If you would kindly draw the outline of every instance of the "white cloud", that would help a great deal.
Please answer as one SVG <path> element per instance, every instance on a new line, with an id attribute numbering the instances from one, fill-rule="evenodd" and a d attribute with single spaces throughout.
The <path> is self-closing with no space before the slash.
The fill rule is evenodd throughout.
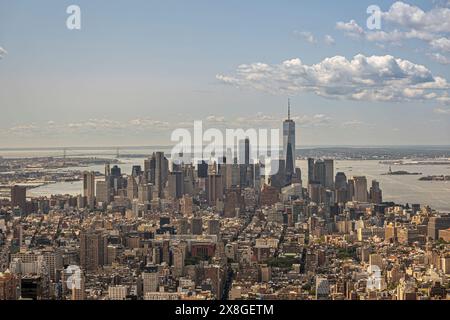
<path id="1" fill-rule="evenodd" d="M 239 117 L 234 120 L 227 122 L 229 128 L 279 128 L 281 123 L 284 119 L 283 117 L 261 114 L 263 113 L 256 113 L 258 114 L 247 117 Z M 331 117 L 324 114 L 318 114 L 308 115 L 304 114 L 297 116 L 291 116 L 291 119 L 295 121 L 298 126 L 305 127 L 313 127 L 328 126 L 331 122 Z"/>
<path id="2" fill-rule="evenodd" d="M 344 98 L 354 100 L 387 101 L 431 100 L 446 97 L 440 91 L 449 89 L 449 85 L 445 79 L 435 76 L 424 66 L 391 56 L 366 56 L 359 54 L 349 60 L 341 56 L 330 57 L 314 65 L 306 65 L 299 59 L 288 60 L 276 65 L 261 63 L 244 64 L 239 66 L 234 75 L 216 75 L 217 79 L 221 82 L 243 88 L 250 88 L 275 94 L 297 94 L 307 92 L 312 92 L 320 96 L 330 98 Z M 439 89 L 435 93 L 433 89 Z"/>
<path id="3" fill-rule="evenodd" d="M 318 37 L 317 37 L 312 33 L 308 31 L 298 31 L 296 30 L 292 33 L 297 37 L 305 40 L 309 43 L 313 44 L 317 44 L 319 41 Z M 331 35 L 327 34 L 323 37 L 323 43 L 327 45 L 333 45 L 335 44 L 335 40 Z"/>
<path id="4" fill-rule="evenodd" d="M 294 33 L 294 35 L 299 37 L 303 39 L 312 44 L 317 42 L 317 41 L 312 33 L 307 31 L 299 31 L 295 30 Z"/>
<path id="5" fill-rule="evenodd" d="M 7 53 L 7 51 L 2 47 L 0 47 L 0 59 L 2 59 Z"/>
<path id="6" fill-rule="evenodd" d="M 450 39 L 442 37 L 441 38 L 430 41 L 430 44 L 433 48 L 441 51 L 450 53 Z"/>
<path id="7" fill-rule="evenodd" d="M 164 128 L 169 126 L 169 123 L 165 121 L 155 120 L 156 119 L 143 118 L 139 118 L 137 119 L 133 119 L 129 121 L 126 125 L 132 127 L 136 129 L 153 128 L 157 127 L 158 128 Z"/>
<path id="8" fill-rule="evenodd" d="M 343 122 L 342 125 L 344 127 L 354 127 L 352 128 L 364 126 L 368 125 L 364 122 L 359 120 L 351 120 L 349 121 Z"/>
<path id="9" fill-rule="evenodd" d="M 219 116 L 211 115 L 209 116 L 205 119 L 209 122 L 223 123 L 225 120 L 225 119 L 223 116 Z"/>
<path id="10" fill-rule="evenodd" d="M 450 63 L 450 58 L 440 54 L 441 53 L 429 53 L 428 56 L 433 60 L 443 65 L 449 65 Z"/>
<path id="11" fill-rule="evenodd" d="M 334 45 L 335 43 L 335 39 L 330 35 L 325 35 L 324 40 L 325 44 L 330 45 Z"/>
<path id="12" fill-rule="evenodd" d="M 435 7 L 429 11 L 425 11 L 416 6 L 410 5 L 404 2 L 398 1 L 393 4 L 388 11 L 382 13 L 382 18 L 389 22 L 399 25 L 403 27 L 419 31 L 426 32 L 438 33 L 442 32 L 446 33 L 450 32 L 450 8 Z"/>
<path id="13" fill-rule="evenodd" d="M 425 11 L 418 7 L 399 1 L 391 6 L 388 11 L 381 13 L 382 23 L 383 30 L 372 31 L 363 29 L 354 19 L 347 22 L 338 22 L 335 27 L 339 30 L 344 31 L 346 35 L 354 38 L 358 38 L 377 43 L 388 43 L 397 45 L 401 44 L 404 40 L 413 39 L 421 40 L 427 43 L 430 49 L 441 52 L 450 53 L 450 9 L 441 3 L 437 5 L 429 11 Z"/>
<path id="14" fill-rule="evenodd" d="M 434 113 L 444 115 L 450 115 L 450 109 L 448 108 L 436 108 L 435 110 L 434 108 Z"/>
<path id="15" fill-rule="evenodd" d="M 343 31 L 349 35 L 351 36 L 358 37 L 362 36 L 366 33 L 365 32 L 363 28 L 359 26 L 355 20 L 351 20 L 348 22 L 337 22 L 336 27 L 336 29 Z"/>

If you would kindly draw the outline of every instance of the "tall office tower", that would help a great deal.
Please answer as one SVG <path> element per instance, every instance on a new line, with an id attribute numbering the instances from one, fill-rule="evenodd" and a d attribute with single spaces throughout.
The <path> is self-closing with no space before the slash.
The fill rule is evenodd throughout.
<path id="1" fill-rule="evenodd" d="M 259 163 L 255 163 L 253 166 L 253 186 L 252 186 L 259 194 L 261 187 L 261 167 Z M 300 180 L 301 178 L 301 172 L 300 174 Z"/>
<path id="2" fill-rule="evenodd" d="M 323 199 L 322 194 L 323 187 L 319 182 L 313 181 L 308 185 L 308 193 L 311 200 L 311 202 L 317 203 L 317 204 L 321 203 Z"/>
<path id="3" fill-rule="evenodd" d="M 347 201 L 352 201 L 354 200 L 355 192 L 355 182 L 354 178 L 349 178 L 347 182 Z"/>
<path id="4" fill-rule="evenodd" d="M 370 189 L 370 202 L 376 204 L 380 204 L 382 201 L 382 191 L 380 188 L 379 182 L 375 180 L 372 180 L 372 185 Z"/>
<path id="5" fill-rule="evenodd" d="M 197 174 L 198 178 L 207 178 L 208 174 L 208 165 L 203 159 L 201 162 L 197 164 Z"/>
<path id="6" fill-rule="evenodd" d="M 203 231 L 203 221 L 201 217 L 193 217 L 191 223 L 191 233 L 194 235 L 202 235 Z"/>
<path id="7" fill-rule="evenodd" d="M 212 220 L 208 220 L 208 234 L 211 235 L 217 235 L 217 237 L 220 233 L 220 220 L 216 219 L 210 219 Z"/>
<path id="8" fill-rule="evenodd" d="M 355 176 L 354 178 L 353 176 L 355 190 L 354 191 L 354 195 L 353 200 L 359 202 L 368 202 L 367 185 L 367 180 L 365 176 Z"/>
<path id="9" fill-rule="evenodd" d="M 122 175 L 120 167 L 119 167 L 116 165 L 114 165 L 111 169 L 110 174 L 111 176 L 116 177 L 121 177 Z"/>
<path id="10" fill-rule="evenodd" d="M 294 173 L 295 167 L 296 152 L 295 133 L 295 123 L 290 117 L 290 101 L 288 98 L 288 119 L 283 122 L 283 157 L 286 162 L 286 174 L 291 175 Z"/>
<path id="11" fill-rule="evenodd" d="M 18 207 L 23 211 L 21 212 L 26 213 L 26 188 L 27 187 L 23 186 L 14 185 L 11 189 L 11 203 L 12 207 Z"/>
<path id="12" fill-rule="evenodd" d="M 328 188 L 333 188 L 334 186 L 334 182 L 333 184 L 334 178 L 334 160 L 332 159 L 326 159 L 324 160 L 325 168 L 325 187 Z"/>
<path id="13" fill-rule="evenodd" d="M 142 276 L 143 288 L 143 293 L 144 295 L 149 292 L 157 292 L 159 285 L 159 274 L 158 267 L 156 266 L 147 266 L 145 267 L 144 268 L 144 272 L 140 275 Z"/>
<path id="14" fill-rule="evenodd" d="M 85 271 L 89 271 L 96 272 L 98 268 L 104 265 L 107 261 L 107 238 L 105 234 L 102 230 L 82 230 L 80 233 L 80 264 L 81 268 Z"/>
<path id="15" fill-rule="evenodd" d="M 151 157 L 155 159 L 154 163 L 155 181 L 154 179 L 155 190 L 159 198 L 162 198 L 164 193 L 163 192 L 167 181 L 168 175 L 168 161 L 166 157 L 164 156 L 164 152 L 157 152 L 153 154 L 154 155 Z"/>
<path id="16" fill-rule="evenodd" d="M 244 141 L 244 148 L 245 152 L 244 157 L 245 157 L 244 161 L 245 165 L 249 165 L 250 163 L 250 142 L 249 138 L 246 138 Z"/>
<path id="17" fill-rule="evenodd" d="M 326 171 L 325 162 L 322 160 L 317 160 L 314 165 L 314 175 L 315 173 L 314 180 L 319 183 L 323 186 L 325 186 L 326 175 Z"/>
<path id="18" fill-rule="evenodd" d="M 230 188 L 233 186 L 233 164 L 231 164 L 227 163 L 224 172 L 224 177 L 223 175 L 224 183 L 224 187 L 225 189 Z"/>
<path id="19" fill-rule="evenodd" d="M 195 170 L 193 165 L 191 164 L 187 164 L 183 166 L 183 194 L 193 195 L 195 187 Z"/>
<path id="20" fill-rule="evenodd" d="M 95 173 L 93 172 L 84 172 L 83 175 L 83 195 L 87 200 L 87 204 L 90 209 L 93 209 L 95 205 Z"/>
<path id="21" fill-rule="evenodd" d="M 138 187 L 138 197 L 139 203 L 143 203 L 144 204 L 150 202 L 152 199 L 152 184 L 143 182 L 144 183 L 139 184 Z"/>
<path id="22" fill-rule="evenodd" d="M 222 200 L 223 198 L 223 187 L 222 176 L 214 173 L 213 171 L 210 175 L 209 173 L 206 183 L 206 191 L 208 203 L 209 205 L 214 206 L 216 205 L 217 200 Z"/>
<path id="23" fill-rule="evenodd" d="M 131 175 L 136 178 L 137 177 L 138 177 L 142 174 L 142 170 L 140 165 L 133 165 L 132 169 L 132 173 Z"/>
<path id="24" fill-rule="evenodd" d="M 111 164 L 107 163 L 105 165 L 105 173 L 104 171 L 105 181 L 108 182 L 109 182 L 110 174 L 111 176 L 111 170 L 110 165 Z"/>
<path id="25" fill-rule="evenodd" d="M 344 172 L 337 172 L 335 178 L 335 188 L 338 189 L 347 189 L 347 178 Z"/>
<path id="26" fill-rule="evenodd" d="M 116 195 L 118 191 L 119 190 L 123 188 L 124 184 L 124 183 L 120 167 L 119 167 L 116 165 L 114 165 L 111 169 L 111 173 L 109 178 L 110 182 L 110 186 L 114 192 L 114 195 Z"/>
<path id="27" fill-rule="evenodd" d="M 244 164 L 239 164 L 239 183 L 238 185 L 242 187 L 247 187 L 247 168 L 248 166 Z"/>
<path id="28" fill-rule="evenodd" d="M 168 182 L 168 186 L 169 196 L 174 199 L 178 199 L 182 197 L 183 193 L 184 181 L 183 176 L 183 172 L 179 171 L 174 171 L 169 174 Z"/>
<path id="29" fill-rule="evenodd" d="M 235 163 L 231 165 L 231 184 L 232 186 L 236 186 L 240 185 L 240 168 L 239 164 Z"/>
<path id="30" fill-rule="evenodd" d="M 143 174 L 145 179 L 147 183 L 154 183 L 154 175 L 152 178 L 152 173 L 154 174 L 154 171 L 153 173 L 152 168 L 154 168 L 154 160 L 152 157 L 148 157 L 150 158 L 144 160 L 144 172 Z"/>
<path id="31" fill-rule="evenodd" d="M 278 170 L 275 174 L 270 176 L 270 185 L 279 189 L 283 188 L 284 187 L 288 184 L 290 183 L 290 176 L 286 171 L 285 161 L 284 159 L 281 159 L 277 160 L 273 160 L 278 162 Z"/>
<path id="32" fill-rule="evenodd" d="M 96 197 L 97 203 L 99 203 L 108 204 L 110 199 L 109 198 L 109 194 L 108 190 L 109 190 L 108 182 L 106 181 L 97 181 L 96 184 Z"/>
<path id="33" fill-rule="evenodd" d="M 429 220 L 427 230 L 427 234 L 428 238 L 430 238 L 434 240 L 438 240 L 439 236 L 439 230 L 444 230 L 450 228 L 450 216 L 438 216 L 434 217 L 431 217 Z"/>
<path id="34" fill-rule="evenodd" d="M 104 171 L 105 180 L 104 180 L 107 185 L 108 197 L 108 201 L 111 197 L 111 188 L 113 187 L 111 179 L 111 170 L 110 165 L 111 164 L 107 163 L 105 165 L 105 173 Z"/>
<path id="35" fill-rule="evenodd" d="M 162 245 L 162 262 L 164 262 L 168 264 L 170 263 L 170 241 L 168 240 L 163 240 Z"/>
<path id="36" fill-rule="evenodd" d="M 127 181 L 127 198 L 131 201 L 134 199 L 138 198 L 138 185 L 134 176 L 128 176 Z"/>
<path id="37" fill-rule="evenodd" d="M 309 158 L 307 159 L 308 167 L 308 184 L 312 183 L 315 179 L 315 171 L 314 173 L 315 165 L 315 160 L 313 158 Z"/>
<path id="38" fill-rule="evenodd" d="M 341 172 L 336 173 L 335 182 L 335 197 L 336 203 L 346 203 L 348 199 L 348 194 L 347 179 L 345 173 Z"/>

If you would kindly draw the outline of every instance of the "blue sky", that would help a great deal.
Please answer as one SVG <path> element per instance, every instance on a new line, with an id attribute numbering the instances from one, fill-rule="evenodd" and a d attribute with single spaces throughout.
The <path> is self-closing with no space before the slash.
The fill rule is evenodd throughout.
<path id="1" fill-rule="evenodd" d="M 437 78 L 450 81 L 450 52 L 445 41 L 450 35 L 450 28 L 443 22 L 437 27 L 431 20 L 445 19 L 450 11 L 448 2 L 406 1 L 387 14 L 394 1 L 301 1 L 74 1 L 44 1 L 0 0 L 0 136 L 0 147 L 112 145 L 149 145 L 169 143 L 170 133 L 175 128 L 187 126 L 195 120 L 204 120 L 208 125 L 221 127 L 258 126 L 277 126 L 285 116 L 287 96 L 291 96 L 293 114 L 297 123 L 297 145 L 325 145 L 450 144 L 450 110 L 448 85 Z M 321 64 L 327 58 L 342 56 L 350 63 L 356 55 L 361 55 L 360 62 L 370 66 L 356 72 L 355 77 L 376 82 L 383 90 L 376 96 L 350 80 L 348 84 L 335 65 Z M 371 35 L 366 28 L 367 6 L 377 4 L 387 16 L 382 21 L 382 34 Z M 419 68 L 398 71 L 395 65 L 394 85 L 378 76 L 386 66 L 390 67 L 393 61 L 409 61 L 415 66 L 424 66 L 426 72 Z M 81 7 L 81 30 L 67 30 L 66 25 L 66 9 L 71 3 Z M 279 67 L 285 61 L 297 58 L 301 61 L 295 68 L 311 72 L 299 79 L 284 67 Z M 431 75 L 425 83 L 433 88 L 419 93 L 415 91 L 412 99 L 403 90 L 425 84 L 415 73 Z M 407 16 L 419 9 L 426 13 L 422 21 L 410 21 Z M 258 61 L 277 73 L 254 70 Z M 410 35 L 412 30 L 425 36 L 402 36 L 397 40 L 395 32 Z M 342 93 L 342 85 L 356 87 L 348 93 Z M 391 55 L 394 60 L 365 58 Z M 242 73 L 238 67 L 247 64 L 251 69 Z M 382 99 L 392 93 L 391 87 L 397 88 L 392 99 Z M 326 71 L 318 71 L 311 66 L 320 64 Z M 402 17 L 402 23 L 393 22 L 392 17 Z M 319 90 L 326 80 L 327 93 Z M 287 82 L 292 90 L 281 89 Z M 363 31 L 349 23 L 352 19 Z M 335 74 L 330 81 L 322 77 Z"/>

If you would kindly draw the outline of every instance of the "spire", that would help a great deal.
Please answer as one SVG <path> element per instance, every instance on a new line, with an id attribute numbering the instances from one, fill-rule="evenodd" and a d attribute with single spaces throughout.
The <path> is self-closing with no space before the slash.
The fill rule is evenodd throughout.
<path id="1" fill-rule="evenodd" d="M 288 98 L 288 120 L 290 120 L 290 98 Z"/>

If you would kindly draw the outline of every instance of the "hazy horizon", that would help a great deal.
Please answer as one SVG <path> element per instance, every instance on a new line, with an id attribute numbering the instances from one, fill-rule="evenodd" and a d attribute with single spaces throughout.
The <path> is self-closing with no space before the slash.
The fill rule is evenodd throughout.
<path id="1" fill-rule="evenodd" d="M 178 1 L 134 1 L 131 7 L 122 2 L 77 0 L 81 13 L 81 30 L 69 30 L 66 26 L 68 1 L 45 0 L 37 2 L 0 0 L 0 12 L 9 12 L 0 21 L 0 137 L 0 147 L 136 145 L 168 145 L 173 129 L 191 127 L 195 120 L 202 120 L 206 128 L 279 128 L 287 115 L 287 97 L 291 97 L 292 117 L 296 124 L 297 146 L 320 145 L 450 145 L 450 52 L 447 44 L 449 32 L 441 2 L 418 1 L 398 2 L 383 0 L 376 3 L 383 12 L 379 31 L 366 28 L 367 8 L 373 1 L 343 2 L 328 11 L 329 2 L 322 0 L 308 3 L 287 1 L 274 2 L 242 1 L 213 2 L 204 0 L 189 3 Z M 424 21 L 415 21 L 411 17 L 415 14 L 423 17 Z"/>

